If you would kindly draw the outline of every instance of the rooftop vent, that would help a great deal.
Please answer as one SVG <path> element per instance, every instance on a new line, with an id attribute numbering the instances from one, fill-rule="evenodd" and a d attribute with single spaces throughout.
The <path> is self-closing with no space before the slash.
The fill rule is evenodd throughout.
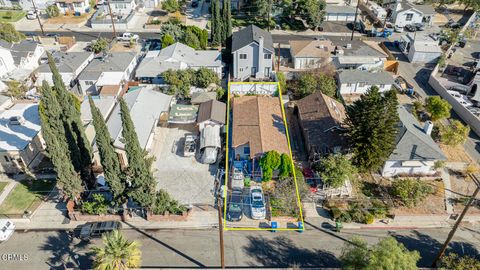
<path id="1" fill-rule="evenodd" d="M 346 48 L 349 49 L 353 48 L 352 47 L 352 45 L 353 44 L 350 43 L 346 44 Z"/>

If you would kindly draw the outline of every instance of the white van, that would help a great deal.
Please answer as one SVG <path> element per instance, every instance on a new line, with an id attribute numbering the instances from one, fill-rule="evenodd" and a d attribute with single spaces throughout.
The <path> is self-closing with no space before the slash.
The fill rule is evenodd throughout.
<path id="1" fill-rule="evenodd" d="M 14 232 L 15 228 L 15 226 L 13 222 L 7 219 L 0 219 L 0 242 L 4 242 L 8 240 Z"/>

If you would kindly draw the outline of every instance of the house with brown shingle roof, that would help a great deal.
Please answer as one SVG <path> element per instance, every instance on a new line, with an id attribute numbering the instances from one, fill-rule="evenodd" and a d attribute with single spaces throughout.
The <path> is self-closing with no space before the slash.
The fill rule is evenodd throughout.
<path id="1" fill-rule="evenodd" d="M 295 69 L 309 69 L 318 68 L 327 63 L 331 61 L 331 56 L 335 49 L 335 45 L 329 40 L 289 40 L 290 48 L 290 53 L 292 57 L 292 61 Z"/>
<path id="2" fill-rule="evenodd" d="M 264 153 L 273 150 L 281 154 L 284 153 L 289 154 L 286 130 L 283 119 L 280 102 L 278 97 L 264 96 L 242 96 L 233 98 L 232 107 L 233 114 L 232 117 L 232 145 L 234 157 L 242 159 L 255 158 L 261 157 Z"/>
<path id="3" fill-rule="evenodd" d="M 325 154 L 341 152 L 345 149 L 346 141 L 343 132 L 344 128 L 343 123 L 346 117 L 346 113 L 343 104 L 330 97 L 323 94 L 318 91 L 297 101 L 296 104 L 300 125 L 305 142 L 305 146 L 311 160 Z"/>
<path id="4" fill-rule="evenodd" d="M 224 125 L 226 121 L 226 104 L 222 102 L 215 100 L 210 100 L 200 104 L 197 119 L 197 123 L 199 127 L 199 130 L 203 130 L 205 126 L 210 125 L 219 125 L 220 127 Z"/>

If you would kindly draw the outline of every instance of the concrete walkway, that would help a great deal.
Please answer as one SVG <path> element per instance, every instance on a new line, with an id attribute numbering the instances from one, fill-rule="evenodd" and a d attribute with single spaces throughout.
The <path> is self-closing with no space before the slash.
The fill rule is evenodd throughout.
<path id="1" fill-rule="evenodd" d="M 0 206 L 7 197 L 16 185 L 18 183 L 14 181 L 9 181 L 9 183 L 5 187 L 0 195 Z"/>
<path id="2" fill-rule="evenodd" d="M 445 202 L 446 208 L 446 212 L 449 214 L 453 214 L 453 204 L 452 199 L 454 198 L 451 187 L 450 176 L 450 175 L 445 167 L 441 172 L 442 174 L 442 179 L 444 184 Z"/>

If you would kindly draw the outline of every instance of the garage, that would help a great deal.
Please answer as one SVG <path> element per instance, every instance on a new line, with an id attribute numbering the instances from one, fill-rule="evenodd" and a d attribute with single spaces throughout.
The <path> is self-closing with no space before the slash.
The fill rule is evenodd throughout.
<path id="1" fill-rule="evenodd" d="M 349 22 L 354 21 L 355 15 L 355 11 L 356 11 L 354 7 L 346 6 L 327 5 L 326 10 L 326 21 L 340 21 Z"/>

